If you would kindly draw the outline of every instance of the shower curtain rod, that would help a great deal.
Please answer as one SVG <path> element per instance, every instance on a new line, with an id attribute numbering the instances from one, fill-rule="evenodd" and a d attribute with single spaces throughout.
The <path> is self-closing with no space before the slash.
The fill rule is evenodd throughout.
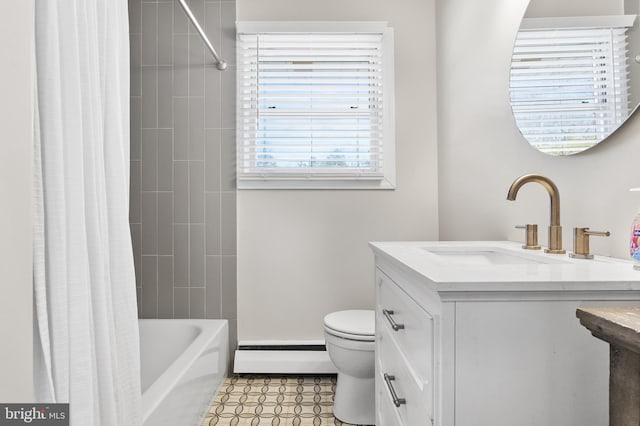
<path id="1" fill-rule="evenodd" d="M 216 51 L 196 19 L 188 5 L 187 5 L 185 0 L 178 0 L 184 11 L 187 16 L 203 40 L 203 41 L 215 59 L 217 69 L 222 70 L 227 69 L 227 63 L 219 57 Z"/>

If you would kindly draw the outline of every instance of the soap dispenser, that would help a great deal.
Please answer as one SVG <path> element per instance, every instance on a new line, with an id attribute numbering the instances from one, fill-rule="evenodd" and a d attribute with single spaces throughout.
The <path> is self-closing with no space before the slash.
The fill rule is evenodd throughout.
<path id="1" fill-rule="evenodd" d="M 633 268 L 640 271 L 640 207 L 632 223 L 630 237 L 630 254 L 633 260 Z M 640 191 L 640 188 L 632 188 L 629 190 L 635 192 Z"/>

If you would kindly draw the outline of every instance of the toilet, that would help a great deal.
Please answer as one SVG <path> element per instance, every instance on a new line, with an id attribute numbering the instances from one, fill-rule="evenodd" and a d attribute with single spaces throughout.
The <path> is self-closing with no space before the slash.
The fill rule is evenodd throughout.
<path id="1" fill-rule="evenodd" d="M 373 425 L 375 421 L 375 400 L 374 385 L 375 367 L 374 356 L 375 334 L 375 312 L 371 310 L 346 310 L 331 313 L 325 316 L 324 321 L 325 338 L 328 354 L 338 373 L 333 412 L 335 417 L 345 423 L 364 425 Z"/>

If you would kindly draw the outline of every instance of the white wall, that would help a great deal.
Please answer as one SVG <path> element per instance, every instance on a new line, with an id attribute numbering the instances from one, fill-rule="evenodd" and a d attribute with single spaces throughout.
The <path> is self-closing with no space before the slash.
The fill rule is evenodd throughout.
<path id="1" fill-rule="evenodd" d="M 640 194 L 627 192 L 628 188 L 640 185 L 640 116 L 633 117 L 605 142 L 583 153 L 568 157 L 553 157 L 542 154 L 530 147 L 520 134 L 513 120 L 509 103 L 508 81 L 512 45 L 521 19 L 527 6 L 527 0 L 437 0 L 438 132 L 439 199 L 440 237 L 444 240 L 506 239 L 523 241 L 522 231 L 513 229 L 514 224 L 539 223 L 541 244 L 547 245 L 546 229 L 549 223 L 549 203 L 547 193 L 539 186 L 529 184 L 522 188 L 515 202 L 506 201 L 507 190 L 514 179 L 525 173 L 540 173 L 553 179 L 559 188 L 561 196 L 561 220 L 564 232 L 564 247 L 569 250 L 572 246 L 572 227 L 587 226 L 594 230 L 611 230 L 611 238 L 592 238 L 591 247 L 593 253 L 621 257 L 628 257 L 628 235 L 630 223 L 640 203 Z"/>
<path id="2" fill-rule="evenodd" d="M 33 400 L 32 371 L 32 327 L 31 202 L 32 88 L 32 68 L 33 0 L 24 0 L 16 2 L 0 2 L 0 41 L 4 64 L 0 69 L 0 127 L 2 133 L 0 149 L 0 258 L 0 402 L 29 402 Z"/>
<path id="3" fill-rule="evenodd" d="M 624 0 L 564 0 L 560 1 L 556 0 L 532 0 L 529 5 L 526 14 L 527 18 L 542 17 L 588 16 L 610 15 L 623 14 L 624 6 Z"/>
<path id="4" fill-rule="evenodd" d="M 395 31 L 397 180 L 397 189 L 393 191 L 324 191 L 320 190 L 280 191 L 264 190 L 258 191 L 238 190 L 238 326 L 239 340 L 323 339 L 322 317 L 331 311 L 352 308 L 371 308 L 374 302 L 373 257 L 366 242 L 376 240 L 438 239 L 437 196 L 437 160 L 435 69 L 435 0 L 406 0 L 398 3 L 385 0 L 237 0 L 237 20 L 307 20 L 388 21 Z"/>

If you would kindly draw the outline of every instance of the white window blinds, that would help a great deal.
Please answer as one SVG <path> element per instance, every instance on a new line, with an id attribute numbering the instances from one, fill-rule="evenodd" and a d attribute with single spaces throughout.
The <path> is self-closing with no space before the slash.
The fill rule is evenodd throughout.
<path id="1" fill-rule="evenodd" d="M 316 32 L 238 33 L 237 154 L 238 180 L 302 179 L 309 180 L 344 179 L 383 179 L 386 159 L 385 137 L 393 128 L 387 128 L 385 95 L 389 92 L 384 75 L 385 53 L 383 47 L 384 33 Z"/>
<path id="2" fill-rule="evenodd" d="M 513 54 L 510 80 L 511 102 L 517 124 L 525 138 L 541 151 L 552 153 L 561 151 L 565 154 L 578 151 L 583 147 L 592 145 L 608 135 L 626 119 L 629 107 L 626 28 L 597 28 L 591 29 L 522 30 L 518 34 Z"/>

